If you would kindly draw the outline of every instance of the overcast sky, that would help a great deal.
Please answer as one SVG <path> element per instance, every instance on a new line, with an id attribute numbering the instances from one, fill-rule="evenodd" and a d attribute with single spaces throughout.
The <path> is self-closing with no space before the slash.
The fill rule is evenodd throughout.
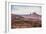
<path id="1" fill-rule="evenodd" d="M 41 15 L 41 7 L 39 6 L 24 6 L 16 5 L 12 5 L 11 8 L 12 13 L 15 14 L 20 14 L 18 15 L 22 14 L 20 15 L 25 14 L 30 14 L 31 12 L 31 15 L 34 11 L 35 12 L 40 15 Z"/>

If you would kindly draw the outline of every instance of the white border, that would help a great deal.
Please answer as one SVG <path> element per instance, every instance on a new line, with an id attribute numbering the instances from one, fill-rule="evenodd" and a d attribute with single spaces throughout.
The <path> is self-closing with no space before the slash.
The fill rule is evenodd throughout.
<path id="1" fill-rule="evenodd" d="M 44 14 L 43 11 L 45 11 L 45 5 L 44 6 L 42 4 L 36 4 L 34 3 L 34 4 L 31 4 L 29 3 L 29 4 L 26 4 L 26 3 L 25 4 L 23 3 L 21 4 L 21 3 L 12 3 L 12 2 L 7 2 L 7 32 L 12 32 L 15 33 L 15 32 L 19 32 L 20 30 L 21 32 L 29 31 L 32 32 L 32 31 L 35 31 L 36 32 L 36 31 L 40 31 L 40 32 L 42 31 L 45 30 L 45 25 L 44 24 L 45 24 L 45 18 L 44 17 L 45 16 Z M 41 6 L 42 7 L 42 14 L 43 16 L 42 16 L 42 28 L 11 29 L 11 25 L 10 24 L 11 24 L 11 5 L 31 5 L 31 6 Z M 8 7 L 8 6 L 10 6 Z M 8 17 L 8 16 L 10 16 Z M 9 9 L 8 9 L 9 8 Z M 44 19 L 44 20 L 43 20 Z"/>

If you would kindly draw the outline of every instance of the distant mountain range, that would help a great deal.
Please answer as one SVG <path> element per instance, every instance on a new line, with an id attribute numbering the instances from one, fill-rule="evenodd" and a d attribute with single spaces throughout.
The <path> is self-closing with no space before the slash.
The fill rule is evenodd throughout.
<path id="1" fill-rule="evenodd" d="M 35 13 L 26 15 L 21 15 L 11 14 L 11 16 L 12 20 L 16 19 L 27 20 L 32 20 L 30 19 L 35 20 L 41 20 L 41 15 L 39 15 Z"/>

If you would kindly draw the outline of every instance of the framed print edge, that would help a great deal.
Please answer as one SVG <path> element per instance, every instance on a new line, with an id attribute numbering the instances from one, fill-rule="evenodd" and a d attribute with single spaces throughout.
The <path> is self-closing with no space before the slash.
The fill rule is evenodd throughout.
<path id="1" fill-rule="evenodd" d="M 11 29 L 11 21 L 10 21 L 11 20 L 11 15 L 10 14 L 11 14 L 11 4 L 12 4 L 12 2 L 7 2 L 7 1 L 5 2 L 5 31 L 7 34 L 8 32 L 14 32 L 14 31 L 16 32 L 18 30 L 19 32 L 21 30 L 23 31 L 23 28 L 21 29 L 21 28 L 20 29 Z M 26 29 L 24 29 L 24 30 L 27 30 L 27 29 L 29 30 L 32 29 L 31 31 L 34 29 L 34 30 L 37 30 L 37 29 L 39 30 L 39 28 L 26 28 Z M 38 5 L 41 6 L 41 11 L 42 11 L 42 5 Z M 9 20 L 9 16 L 10 16 L 10 20 Z M 33 3 L 34 5 L 35 3 Z M 38 6 L 37 4 L 36 6 Z M 9 21 L 10 21 L 10 24 Z M 11 3 L 11 4 L 10 4 Z M 14 4 L 14 3 L 13 3 Z M 9 5 L 10 5 L 10 6 Z M 9 12 L 10 12 L 10 13 Z M 42 27 L 43 28 L 43 27 Z M 41 28 L 40 29 L 41 29 Z"/>

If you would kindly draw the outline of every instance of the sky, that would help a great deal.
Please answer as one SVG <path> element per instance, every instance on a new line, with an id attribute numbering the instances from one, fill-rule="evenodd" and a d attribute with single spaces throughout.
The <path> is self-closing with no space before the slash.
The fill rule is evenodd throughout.
<path id="1" fill-rule="evenodd" d="M 41 7 L 39 6 L 30 6 L 18 5 L 11 5 L 11 12 L 14 14 L 23 15 L 32 13 L 31 14 L 34 12 L 35 12 L 40 15 L 41 15 Z"/>

